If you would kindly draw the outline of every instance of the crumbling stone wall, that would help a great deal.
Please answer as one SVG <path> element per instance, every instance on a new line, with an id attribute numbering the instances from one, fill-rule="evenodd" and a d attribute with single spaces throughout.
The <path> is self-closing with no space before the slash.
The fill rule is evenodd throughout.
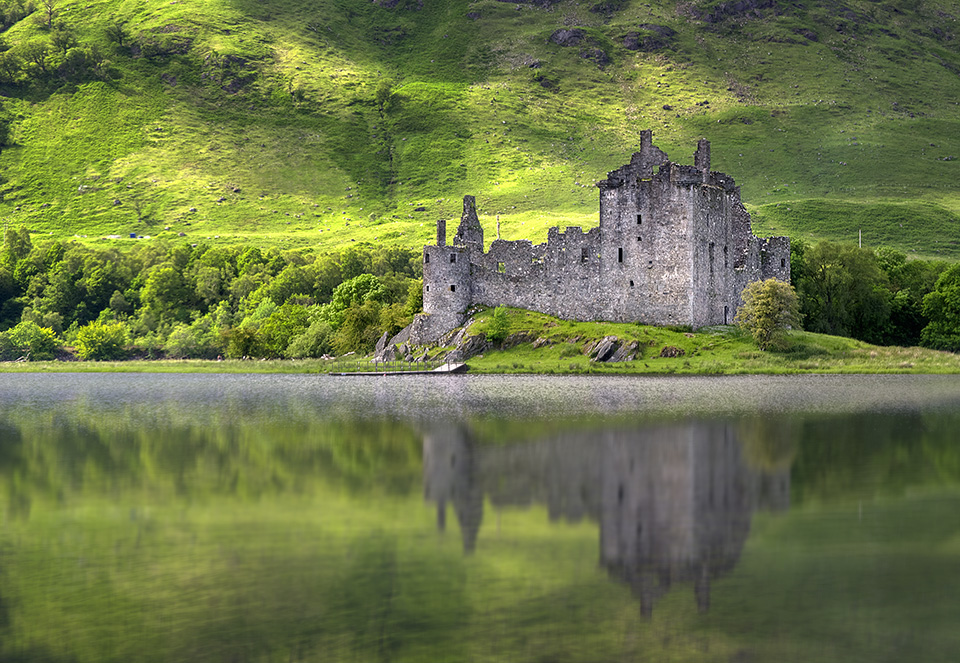
<path id="1" fill-rule="evenodd" d="M 452 245 L 446 245 L 446 221 L 438 222 L 437 244 L 424 247 L 424 312 L 410 333 L 419 343 L 432 340 L 464 322 L 466 310 L 473 305 L 503 305 L 534 310 L 567 319 L 636 322 L 659 325 L 689 325 L 693 327 L 732 323 L 744 287 L 753 280 L 772 278 L 790 281 L 789 238 L 759 239 L 752 234 L 749 215 L 741 202 L 739 188 L 730 176 L 710 170 L 710 142 L 699 141 L 692 166 L 675 164 L 652 143 L 651 131 L 641 133 L 641 147 L 628 164 L 612 172 L 598 184 L 600 192 L 599 226 L 585 232 L 579 227 L 551 228 L 546 243 L 535 245 L 528 240 L 495 240 L 486 252 L 474 197 L 465 196 L 463 215 Z"/>

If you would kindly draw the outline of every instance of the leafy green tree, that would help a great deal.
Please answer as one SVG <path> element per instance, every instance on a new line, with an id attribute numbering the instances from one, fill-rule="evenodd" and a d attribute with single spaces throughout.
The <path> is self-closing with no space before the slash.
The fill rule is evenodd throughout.
<path id="1" fill-rule="evenodd" d="M 409 315 L 413 316 L 423 311 L 423 282 L 421 278 L 413 281 L 409 283 L 406 304 L 406 310 Z"/>
<path id="2" fill-rule="evenodd" d="M 880 270 L 874 252 L 854 246 L 823 242 L 805 251 L 801 278 L 795 281 L 802 306 L 801 311 L 807 329 L 814 332 L 853 337 L 870 342 L 881 342 L 889 319 L 892 297 L 885 274 Z"/>
<path id="3" fill-rule="evenodd" d="M 170 264 L 166 263 L 151 268 L 142 288 L 140 296 L 142 304 L 156 313 L 160 321 L 164 322 L 183 321 L 187 320 L 189 307 L 193 302 L 192 293 L 180 271 Z"/>
<path id="4" fill-rule="evenodd" d="M 333 328 L 326 320 L 316 320 L 305 331 L 291 340 L 285 354 L 289 358 L 297 358 L 318 357 L 333 352 Z"/>
<path id="5" fill-rule="evenodd" d="M 30 239 L 29 232 L 24 225 L 17 230 L 10 228 L 6 229 L 4 235 L 3 249 L 0 253 L 0 263 L 13 271 L 19 261 L 25 258 L 30 254 L 32 247 L 32 243 Z"/>
<path id="6" fill-rule="evenodd" d="M 743 302 L 736 314 L 735 323 L 751 334 L 761 350 L 766 350 L 781 339 L 787 329 L 799 326 L 801 319 L 797 294 L 792 286 L 776 279 L 771 278 L 764 281 L 755 281 L 748 284 L 741 294 Z"/>
<path id="7" fill-rule="evenodd" d="M 361 304 L 368 301 L 379 301 L 383 298 L 384 290 L 380 279 L 371 274 L 362 274 L 340 284 L 334 291 L 331 302 L 335 309 L 344 310 L 353 305 Z"/>
<path id="8" fill-rule="evenodd" d="M 883 340 L 886 345 L 914 346 L 920 343 L 922 331 L 930 321 L 923 311 L 924 296 L 933 291 L 939 275 L 946 269 L 946 263 L 940 261 L 908 260 L 906 254 L 891 249 L 881 248 L 876 251 L 878 266 L 886 275 L 893 295 L 889 321 Z"/>
<path id="9" fill-rule="evenodd" d="M 55 20 L 59 14 L 58 0 L 40 0 L 41 8 L 41 17 L 40 25 L 48 30 L 53 29 Z"/>
<path id="10" fill-rule="evenodd" d="M 4 333 L 8 338 L 10 347 L 19 356 L 27 355 L 30 360 L 47 360 L 54 359 L 56 351 L 60 349 L 61 343 L 52 329 L 38 326 L 35 322 L 27 321 L 21 323 Z"/>
<path id="11" fill-rule="evenodd" d="M 941 350 L 960 351 L 960 265 L 953 265 L 942 273 L 936 282 L 935 289 L 923 298 L 923 312 L 931 322 L 922 330 L 921 341 L 924 346 Z"/>
<path id="12" fill-rule="evenodd" d="M 335 332 L 332 344 L 338 355 L 353 351 L 364 353 L 371 351 L 382 334 L 379 325 L 382 306 L 380 302 L 372 298 L 359 305 L 354 305 L 343 311 L 341 321 Z"/>
<path id="13" fill-rule="evenodd" d="M 228 334 L 227 355 L 232 358 L 257 357 L 262 355 L 262 344 L 258 330 L 247 327 L 234 327 Z"/>
<path id="14" fill-rule="evenodd" d="M 98 361 L 123 359 L 126 355 L 127 331 L 123 323 L 94 321 L 78 329 L 76 335 L 75 346 L 77 353 L 82 359 Z"/>
<path id="15" fill-rule="evenodd" d="M 115 20 L 109 24 L 105 30 L 105 35 L 109 41 L 122 48 L 128 39 L 128 35 L 125 22 L 120 20 Z"/>
<path id="16" fill-rule="evenodd" d="M 284 304 L 275 310 L 268 319 L 264 321 L 260 328 L 260 337 L 265 355 L 271 357 L 284 357 L 290 343 L 293 339 L 306 331 L 309 323 L 307 310 L 302 306 L 294 304 Z"/>
<path id="17" fill-rule="evenodd" d="M 313 291 L 314 278 L 311 271 L 300 266 L 291 264 L 287 266 L 274 278 L 264 283 L 251 297 L 256 300 L 268 298 L 278 305 L 282 304 L 294 295 L 310 295 Z"/>
<path id="18" fill-rule="evenodd" d="M 30 307 L 26 307 L 21 316 L 21 322 L 34 322 L 37 326 L 48 328 L 58 335 L 63 333 L 63 316 L 56 312 L 40 312 Z"/>
<path id="19" fill-rule="evenodd" d="M 393 87 L 394 83 L 392 79 L 388 78 L 382 78 L 378 84 L 375 94 L 375 100 L 378 112 L 382 118 L 385 118 L 385 113 L 388 108 L 393 92 Z"/>

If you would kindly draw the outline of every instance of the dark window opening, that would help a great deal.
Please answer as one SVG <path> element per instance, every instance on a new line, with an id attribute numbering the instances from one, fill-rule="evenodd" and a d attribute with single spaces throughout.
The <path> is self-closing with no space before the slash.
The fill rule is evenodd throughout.
<path id="1" fill-rule="evenodd" d="M 456 254 L 451 254 L 450 257 L 450 263 L 455 263 L 456 261 Z"/>
<path id="2" fill-rule="evenodd" d="M 425 287 L 425 291 L 429 291 L 430 287 L 431 286 L 427 285 Z"/>
<path id="3" fill-rule="evenodd" d="M 724 246 L 723 250 L 724 254 L 724 268 L 728 268 L 728 250 L 727 246 Z"/>
<path id="4" fill-rule="evenodd" d="M 505 263 L 503 262 L 498 262 L 497 265 L 497 271 L 500 273 L 504 273 L 506 272 Z"/>
<path id="5" fill-rule="evenodd" d="M 710 243 L 708 246 L 709 262 L 710 272 L 711 276 L 714 272 L 714 244 Z"/>
<path id="6" fill-rule="evenodd" d="M 424 261 L 425 263 L 429 263 L 430 261 L 430 257 L 429 253 L 425 253 L 424 257 Z"/>
<path id="7" fill-rule="evenodd" d="M 637 241 L 640 242 L 642 241 L 642 237 L 641 236 L 637 236 Z"/>
<path id="8" fill-rule="evenodd" d="M 621 247 L 622 248 L 618 248 L 618 263 L 622 263 L 623 261 L 623 248 Z"/>
<path id="9" fill-rule="evenodd" d="M 653 262 L 654 261 L 650 260 L 648 262 L 648 269 L 652 268 L 653 266 Z"/>
<path id="10" fill-rule="evenodd" d="M 724 325 L 729 324 L 728 322 L 729 308 L 728 306 L 724 306 Z"/>
<path id="11" fill-rule="evenodd" d="M 637 224 L 638 225 L 642 225 L 642 215 L 638 213 L 636 216 Z"/>
<path id="12" fill-rule="evenodd" d="M 584 263 L 588 262 L 588 249 L 586 248 L 582 248 L 581 255 L 581 262 Z"/>
<path id="13" fill-rule="evenodd" d="M 456 290 L 456 286 L 454 285 L 450 285 L 450 290 L 451 292 L 455 292 Z"/>
<path id="14" fill-rule="evenodd" d="M 631 280 L 629 282 L 630 287 L 634 287 L 634 282 L 635 281 Z"/>
<path id="15" fill-rule="evenodd" d="M 785 269 L 785 259 L 781 259 L 781 269 Z"/>

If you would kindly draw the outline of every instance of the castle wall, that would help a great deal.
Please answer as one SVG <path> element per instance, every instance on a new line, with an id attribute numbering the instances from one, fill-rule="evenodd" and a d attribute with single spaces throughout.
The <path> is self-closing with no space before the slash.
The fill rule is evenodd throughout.
<path id="1" fill-rule="evenodd" d="M 599 228 L 583 233 L 579 227 L 569 227 L 563 234 L 556 228 L 551 229 L 547 243 L 534 245 L 529 241 L 494 240 L 489 251 L 475 261 L 473 274 L 474 302 L 490 306 L 503 305 L 534 310 L 570 319 L 583 320 L 595 320 L 600 313 L 598 304 L 602 296 L 599 286 Z"/>

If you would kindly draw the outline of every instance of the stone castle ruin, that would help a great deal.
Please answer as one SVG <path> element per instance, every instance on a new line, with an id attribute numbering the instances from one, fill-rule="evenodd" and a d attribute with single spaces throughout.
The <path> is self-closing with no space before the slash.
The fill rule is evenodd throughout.
<path id="1" fill-rule="evenodd" d="M 600 190 L 600 225 L 584 232 L 578 227 L 550 228 L 547 243 L 534 245 L 530 240 L 494 240 L 487 251 L 474 197 L 465 196 L 461 222 L 451 244 L 447 244 L 446 221 L 438 220 L 436 244 L 423 247 L 424 315 L 418 317 L 409 333 L 419 342 L 431 342 L 465 322 L 467 310 L 473 305 L 519 307 L 571 320 L 633 322 L 656 325 L 688 325 L 693 328 L 731 323 L 741 302 L 740 292 L 750 282 L 771 277 L 790 282 L 790 245 L 788 237 L 758 238 L 752 234 L 750 216 L 740 201 L 740 190 L 730 176 L 710 170 L 710 143 L 701 139 L 692 166 L 674 164 L 652 142 L 652 131 L 642 131 L 640 151 L 626 164 L 597 184 Z"/>

